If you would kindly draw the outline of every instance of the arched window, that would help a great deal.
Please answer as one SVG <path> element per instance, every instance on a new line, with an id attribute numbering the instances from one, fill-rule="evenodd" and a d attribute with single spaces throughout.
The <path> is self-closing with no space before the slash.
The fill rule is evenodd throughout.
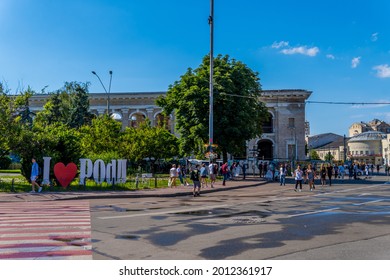
<path id="1" fill-rule="evenodd" d="M 171 125 L 171 121 L 169 117 L 170 116 L 166 116 L 160 113 L 156 115 L 156 117 L 155 121 L 157 127 L 163 127 L 170 131 Z"/>
<path id="2" fill-rule="evenodd" d="M 143 114 L 139 113 L 135 113 L 131 115 L 130 120 L 131 127 L 135 128 L 139 127 L 141 123 L 145 122 L 145 116 Z"/>

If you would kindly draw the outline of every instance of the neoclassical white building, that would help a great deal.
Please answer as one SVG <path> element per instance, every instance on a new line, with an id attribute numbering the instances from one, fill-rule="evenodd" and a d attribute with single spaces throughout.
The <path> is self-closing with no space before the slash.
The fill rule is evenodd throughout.
<path id="1" fill-rule="evenodd" d="M 264 102 L 269 111 L 270 117 L 267 123 L 263 124 L 263 133 L 261 137 L 248 141 L 248 157 L 258 160 L 305 160 L 305 102 L 310 96 L 312 92 L 305 90 L 287 90 L 264 90 L 261 94 L 260 100 Z M 110 95 L 99 93 L 90 93 L 90 111 L 97 115 L 106 114 L 109 107 L 109 113 L 116 119 L 122 122 L 122 128 L 133 126 L 134 128 L 147 118 L 151 120 L 152 126 L 165 124 L 167 128 L 171 133 L 175 133 L 175 118 L 174 113 L 165 120 L 162 114 L 162 109 L 155 104 L 156 99 L 160 96 L 166 94 L 166 92 L 140 92 L 128 93 L 110 93 Z M 41 111 L 49 96 L 46 94 L 38 94 L 30 98 L 30 110 L 33 112 Z"/>

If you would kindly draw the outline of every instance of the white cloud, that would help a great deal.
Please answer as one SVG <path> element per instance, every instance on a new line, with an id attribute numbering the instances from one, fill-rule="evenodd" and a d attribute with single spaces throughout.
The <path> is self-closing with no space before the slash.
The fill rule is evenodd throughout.
<path id="1" fill-rule="evenodd" d="M 361 59 L 361 57 L 356 57 L 352 59 L 351 63 L 351 67 L 353 68 L 357 68 L 360 63 Z"/>
<path id="2" fill-rule="evenodd" d="M 316 56 L 319 52 L 319 48 L 317 47 L 308 48 L 307 46 L 299 46 L 301 47 L 289 48 L 281 50 L 281 53 L 288 55 L 300 54 L 310 56 Z"/>
<path id="3" fill-rule="evenodd" d="M 379 65 L 372 68 L 377 71 L 377 77 L 382 78 L 390 78 L 390 66 L 387 64 L 382 64 L 384 65 Z"/>
<path id="4" fill-rule="evenodd" d="M 371 36 L 371 41 L 376 42 L 378 40 L 378 36 L 379 34 L 377 31 L 375 34 L 374 32 Z"/>
<path id="5" fill-rule="evenodd" d="M 329 59 L 334 60 L 335 58 L 335 56 L 331 54 L 328 54 L 325 56 Z"/>
<path id="6" fill-rule="evenodd" d="M 271 47 L 277 49 L 284 47 L 287 47 L 289 44 L 289 42 L 283 41 L 279 42 L 274 42 Z"/>

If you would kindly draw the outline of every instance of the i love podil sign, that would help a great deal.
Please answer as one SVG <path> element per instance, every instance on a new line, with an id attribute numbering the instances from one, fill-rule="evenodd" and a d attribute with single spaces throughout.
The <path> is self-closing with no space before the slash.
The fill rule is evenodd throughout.
<path id="1" fill-rule="evenodd" d="M 71 162 L 66 165 L 61 162 L 54 164 L 54 175 L 62 187 L 66 188 L 73 180 L 79 171 L 79 184 L 82 186 L 87 178 L 93 178 L 96 183 L 101 185 L 105 180 L 108 184 L 117 183 L 125 183 L 127 179 L 127 159 L 110 160 L 112 161 L 106 165 L 103 160 L 99 159 L 93 163 L 91 159 L 80 159 L 80 171 L 76 164 Z M 43 157 L 44 162 L 43 171 L 43 179 L 42 184 L 50 184 L 50 167 L 51 157 Z"/>

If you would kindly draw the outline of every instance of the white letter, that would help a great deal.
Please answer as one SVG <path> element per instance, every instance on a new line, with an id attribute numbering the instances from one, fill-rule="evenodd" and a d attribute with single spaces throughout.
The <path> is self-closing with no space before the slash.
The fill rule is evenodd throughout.
<path id="1" fill-rule="evenodd" d="M 93 166 L 92 161 L 89 159 L 80 159 L 80 178 L 79 183 L 80 185 L 84 185 L 85 183 L 85 179 L 90 177 L 92 176 Z"/>
<path id="2" fill-rule="evenodd" d="M 117 177 L 118 182 L 121 183 L 125 183 L 127 180 L 127 160 L 125 159 L 121 159 L 119 160 L 118 160 Z"/>
<path id="3" fill-rule="evenodd" d="M 116 160 L 112 160 L 111 163 L 108 163 L 106 169 L 106 182 L 109 184 L 115 184 L 117 180 L 116 173 Z"/>
<path id="4" fill-rule="evenodd" d="M 43 179 L 42 184 L 45 185 L 49 185 L 50 183 L 50 177 L 49 179 L 50 171 L 50 165 L 51 157 L 43 157 L 44 162 L 43 171 Z"/>
<path id="5" fill-rule="evenodd" d="M 101 184 L 104 182 L 106 173 L 105 167 L 106 169 L 104 161 L 100 159 L 99 159 L 95 161 L 94 165 L 94 169 L 93 173 L 94 179 L 97 184 Z"/>

